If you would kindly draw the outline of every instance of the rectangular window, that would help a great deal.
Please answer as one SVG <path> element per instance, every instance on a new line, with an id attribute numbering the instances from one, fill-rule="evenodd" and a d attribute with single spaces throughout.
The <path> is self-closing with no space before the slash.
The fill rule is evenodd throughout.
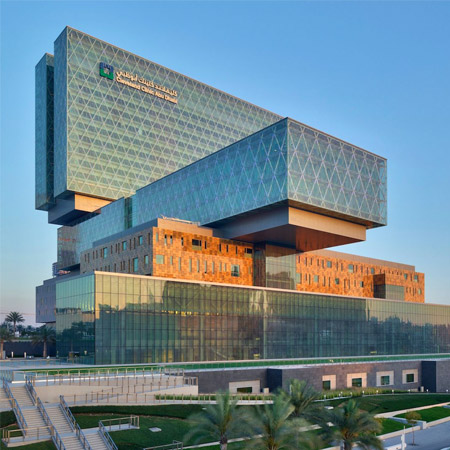
<path id="1" fill-rule="evenodd" d="M 207 261 L 205 261 L 204 264 L 204 273 L 207 273 Z"/>
<path id="2" fill-rule="evenodd" d="M 173 263 L 173 256 L 170 256 L 170 264 L 172 267 Z"/>
<path id="3" fill-rule="evenodd" d="M 322 383 L 322 389 L 325 390 L 331 390 L 331 380 L 324 380 Z"/>
<path id="4" fill-rule="evenodd" d="M 212 272 L 214 275 L 215 270 L 215 266 L 214 261 L 211 263 Z"/>
<path id="5" fill-rule="evenodd" d="M 314 275 L 314 282 L 317 283 L 319 282 L 319 276 L 318 275 Z"/>
<path id="6" fill-rule="evenodd" d="M 126 250 L 127 248 L 127 241 L 123 241 L 122 244 L 122 250 Z"/>
<path id="7" fill-rule="evenodd" d="M 418 292 L 418 294 L 421 295 L 422 293 L 422 291 L 419 287 Z"/>
<path id="8" fill-rule="evenodd" d="M 143 245 L 143 236 L 139 236 L 138 239 L 138 245 L 140 245 L 138 246 Z"/>
<path id="9" fill-rule="evenodd" d="M 138 258 L 134 258 L 133 261 L 133 270 L 134 272 L 138 272 L 139 269 Z"/>
<path id="10" fill-rule="evenodd" d="M 349 273 L 353 273 L 354 271 L 354 266 L 353 264 L 349 264 L 348 267 L 348 271 Z"/>
<path id="11" fill-rule="evenodd" d="M 352 387 L 362 387 L 362 378 L 352 378 Z"/>
<path id="12" fill-rule="evenodd" d="M 105 247 L 103 250 L 103 257 L 104 259 L 108 257 L 108 247 Z"/>
<path id="13" fill-rule="evenodd" d="M 181 271 L 181 257 L 179 257 L 178 260 L 178 270 Z"/>
<path id="14" fill-rule="evenodd" d="M 192 272 L 192 258 L 189 258 L 189 272 Z"/>
<path id="15" fill-rule="evenodd" d="M 201 260 L 197 259 L 197 271 L 199 274 L 200 270 L 200 261 Z"/>
<path id="16" fill-rule="evenodd" d="M 360 281 L 360 287 L 364 287 L 364 282 L 362 281 Z"/>
<path id="17" fill-rule="evenodd" d="M 205 239 L 204 244 L 204 248 L 207 249 L 207 243 Z"/>
<path id="18" fill-rule="evenodd" d="M 164 255 L 156 255 L 156 264 L 164 264 Z"/>
<path id="19" fill-rule="evenodd" d="M 181 237 L 181 246 L 184 246 L 184 237 Z"/>
<path id="20" fill-rule="evenodd" d="M 413 383 L 415 382 L 415 378 L 414 373 L 409 373 L 407 374 L 406 375 L 406 383 Z"/>
<path id="21" fill-rule="evenodd" d="M 231 265 L 231 276 L 234 277 L 239 277 L 240 275 L 240 266 L 238 265 Z"/>
<path id="22" fill-rule="evenodd" d="M 331 261 L 327 261 L 327 268 L 331 268 L 332 266 L 332 262 Z"/>
<path id="23" fill-rule="evenodd" d="M 219 265 L 219 272 L 222 272 L 222 262 L 220 262 Z"/>
<path id="24" fill-rule="evenodd" d="M 226 245 L 226 251 L 228 254 L 229 250 L 229 245 Z"/>
<path id="25" fill-rule="evenodd" d="M 149 263 L 149 257 L 148 255 L 144 255 L 144 263 L 147 267 Z"/>
<path id="26" fill-rule="evenodd" d="M 170 235 L 170 243 L 172 246 L 173 242 L 173 237 L 174 236 Z"/>
<path id="27" fill-rule="evenodd" d="M 252 257 L 253 251 L 253 249 L 249 248 L 245 248 L 244 253 L 245 256 L 248 257 Z"/>
<path id="28" fill-rule="evenodd" d="M 164 245 L 167 245 L 167 235 L 164 235 Z"/>
<path id="29" fill-rule="evenodd" d="M 201 250 L 202 248 L 202 241 L 197 239 L 192 239 L 192 249 L 195 250 Z"/>
<path id="30" fill-rule="evenodd" d="M 222 244 L 219 244 L 219 252 L 222 252 Z"/>
<path id="31" fill-rule="evenodd" d="M 300 273 L 296 273 L 296 284 L 300 284 L 301 282 L 301 275 Z"/>
<path id="32" fill-rule="evenodd" d="M 390 376 L 388 375 L 384 375 L 386 376 L 381 376 L 380 380 L 380 384 L 383 386 L 391 385 L 390 384 Z"/>
<path id="33" fill-rule="evenodd" d="M 237 256 L 238 252 L 238 246 L 236 246 L 235 249 L 235 253 Z"/>
<path id="34" fill-rule="evenodd" d="M 159 234 L 157 231 L 155 234 L 155 241 L 158 242 L 159 240 Z"/>
<path id="35" fill-rule="evenodd" d="M 418 275 L 414 275 L 414 282 L 418 282 Z"/>
<path id="36" fill-rule="evenodd" d="M 338 285 L 339 285 L 340 281 L 339 278 L 335 278 L 335 284 Z"/>
<path id="37" fill-rule="evenodd" d="M 373 268 L 371 268 L 370 271 L 371 274 L 374 274 L 375 273 L 375 269 Z"/>

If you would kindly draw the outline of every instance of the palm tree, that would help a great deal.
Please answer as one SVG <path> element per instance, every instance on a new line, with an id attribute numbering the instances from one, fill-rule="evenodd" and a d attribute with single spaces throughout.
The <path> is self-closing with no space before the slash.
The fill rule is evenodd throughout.
<path id="1" fill-rule="evenodd" d="M 292 415 L 295 417 L 303 418 L 310 421 L 315 421 L 317 415 L 321 413 L 323 409 L 315 402 L 320 398 L 320 394 L 304 381 L 301 381 L 297 379 L 290 380 L 290 387 L 288 395 L 289 400 L 294 408 Z"/>
<path id="2" fill-rule="evenodd" d="M 11 341 L 14 336 L 8 326 L 2 325 L 0 328 L 0 359 L 3 359 L 3 355 L 4 343 L 6 341 Z"/>
<path id="3" fill-rule="evenodd" d="M 47 344 L 56 343 L 55 330 L 51 328 L 44 325 L 38 329 L 36 333 L 32 337 L 32 342 L 34 346 L 38 344 L 43 343 L 43 357 L 46 358 L 47 356 Z"/>
<path id="4" fill-rule="evenodd" d="M 342 449 L 346 450 L 350 450 L 354 444 L 365 450 L 373 449 L 382 450 L 384 447 L 381 440 L 375 434 L 381 431 L 381 426 L 375 419 L 373 415 L 365 411 L 358 409 L 357 404 L 354 400 L 350 400 L 342 406 L 328 411 L 327 417 L 327 421 L 332 423 L 332 427 L 322 424 L 324 430 L 328 438 L 339 441 Z"/>
<path id="5" fill-rule="evenodd" d="M 6 322 L 13 323 L 13 328 L 14 334 L 15 336 L 16 331 L 16 327 L 17 323 L 21 323 L 25 321 L 25 320 L 22 314 L 18 312 L 14 311 L 8 314 L 5 319 Z"/>
<path id="6" fill-rule="evenodd" d="M 300 426 L 305 423 L 297 418 L 288 420 L 294 411 L 294 407 L 291 403 L 289 398 L 284 394 L 279 394 L 274 397 L 272 405 L 266 403 L 255 410 L 252 421 L 253 435 L 258 436 L 256 439 L 249 441 L 247 447 L 250 448 L 271 450 L 292 449 L 306 448 L 300 444 Z"/>
<path id="7" fill-rule="evenodd" d="M 204 411 L 188 418 L 193 426 L 184 438 L 185 442 L 193 439 L 194 444 L 203 441 L 219 441 L 221 450 L 226 450 L 230 436 L 241 436 L 248 431 L 245 426 L 246 421 L 242 411 L 237 406 L 237 400 L 233 400 L 229 392 L 216 394 L 216 403 L 207 405 Z"/>

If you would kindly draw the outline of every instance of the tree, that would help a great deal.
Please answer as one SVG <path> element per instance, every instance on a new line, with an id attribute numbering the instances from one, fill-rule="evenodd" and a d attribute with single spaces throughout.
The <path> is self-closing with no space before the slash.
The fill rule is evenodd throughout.
<path id="1" fill-rule="evenodd" d="M 43 342 L 43 357 L 46 358 L 47 356 L 47 344 L 51 344 L 56 342 L 55 330 L 52 328 L 45 326 L 40 327 L 32 337 L 32 341 L 33 345 L 37 345 Z"/>
<path id="2" fill-rule="evenodd" d="M 0 328 L 0 359 L 3 359 L 3 355 L 4 343 L 6 341 L 11 341 L 13 337 L 13 334 L 9 328 L 9 327 L 2 325 Z"/>
<path id="3" fill-rule="evenodd" d="M 307 424 L 303 420 L 296 418 L 289 419 L 294 411 L 294 407 L 291 403 L 289 398 L 284 394 L 279 394 L 274 397 L 272 405 L 266 403 L 260 407 L 256 408 L 251 421 L 252 425 L 252 434 L 259 437 L 249 441 L 247 447 L 251 448 L 271 450 L 292 449 L 306 449 L 323 448 L 315 441 L 312 447 L 312 441 L 302 437 L 301 426 Z"/>
<path id="4" fill-rule="evenodd" d="M 407 421 L 412 427 L 412 432 L 413 440 L 412 444 L 413 446 L 417 444 L 415 444 L 414 427 L 417 423 L 417 421 L 421 420 L 421 416 L 418 412 L 414 411 L 409 411 L 405 413 L 405 418 Z"/>
<path id="5" fill-rule="evenodd" d="M 290 380 L 290 389 L 288 395 L 289 400 L 294 408 L 292 415 L 295 417 L 303 418 L 311 421 L 315 421 L 316 416 L 322 412 L 322 409 L 315 402 L 320 398 L 320 394 L 304 381 L 301 381 L 297 379 Z"/>
<path id="6" fill-rule="evenodd" d="M 354 400 L 350 400 L 342 406 L 328 411 L 327 416 L 327 422 L 331 422 L 332 426 L 322 425 L 325 433 L 330 440 L 336 440 L 340 442 L 341 447 L 345 450 L 350 450 L 354 444 L 365 450 L 372 449 L 381 450 L 384 448 L 382 442 L 375 434 L 381 431 L 381 426 L 375 419 L 373 415 L 365 411 L 358 409 L 357 404 Z"/>
<path id="7" fill-rule="evenodd" d="M 196 443 L 203 441 L 219 441 L 221 450 L 226 450 L 230 436 L 240 436 L 248 431 L 245 418 L 241 410 L 237 406 L 237 400 L 233 400 L 229 392 L 216 394 L 216 403 L 207 405 L 204 412 L 189 416 L 192 427 L 185 437 L 185 441 L 192 439 Z"/>
<path id="8" fill-rule="evenodd" d="M 18 312 L 14 311 L 12 312 L 11 312 L 6 316 L 5 321 L 12 323 L 13 323 L 13 330 L 15 336 L 16 331 L 17 323 L 21 323 L 25 321 L 25 320 L 22 314 Z"/>

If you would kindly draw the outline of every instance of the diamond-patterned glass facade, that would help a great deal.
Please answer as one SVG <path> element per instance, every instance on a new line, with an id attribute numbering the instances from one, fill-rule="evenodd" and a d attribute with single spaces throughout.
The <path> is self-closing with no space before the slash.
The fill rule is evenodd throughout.
<path id="1" fill-rule="evenodd" d="M 282 120 L 139 190 L 127 202 L 127 211 L 122 214 L 128 218 L 131 210 L 131 221 L 120 218 L 120 226 L 127 227 L 140 225 L 161 216 L 176 217 L 206 225 L 244 213 L 282 203 L 291 203 L 304 209 L 317 210 L 324 214 L 366 224 L 370 227 L 386 224 L 386 160 L 377 156 L 311 129 L 290 119 Z M 65 232 L 66 227 L 61 229 L 61 234 L 73 234 L 77 244 L 77 254 L 70 257 L 74 263 L 78 262 L 80 252 L 91 247 L 94 241 L 111 235 L 105 221 L 112 224 L 113 220 L 107 218 L 113 209 L 106 206 L 99 217 L 94 217 Z M 63 248 L 68 241 L 63 239 L 59 242 Z M 323 148 L 317 142 L 329 142 Z"/>
<path id="2" fill-rule="evenodd" d="M 53 194 L 54 160 L 54 152 L 53 141 L 54 137 L 53 128 L 53 99 L 54 95 L 53 88 L 54 69 L 53 64 L 53 56 L 46 53 L 36 66 L 35 71 L 35 103 L 36 107 L 35 140 L 35 205 L 36 209 L 48 210 L 54 200 Z"/>
<path id="3" fill-rule="evenodd" d="M 95 38 L 67 27 L 55 42 L 55 197 L 69 191 L 109 199 L 116 199 L 133 194 L 136 190 L 200 159 L 280 119 L 277 115 Z M 152 90 L 157 96 L 130 85 L 146 86 L 132 79 L 136 77 L 161 88 Z M 165 94 L 162 89 L 176 91 L 176 104 L 163 98 Z M 120 72 L 127 72 L 131 78 L 125 84 L 120 82 Z"/>

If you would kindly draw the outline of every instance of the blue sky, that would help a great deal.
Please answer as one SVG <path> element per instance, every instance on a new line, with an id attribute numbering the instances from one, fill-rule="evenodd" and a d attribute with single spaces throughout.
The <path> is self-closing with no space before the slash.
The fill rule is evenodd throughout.
<path id="1" fill-rule="evenodd" d="M 1 313 L 14 309 L 23 312 L 30 323 L 34 322 L 34 287 L 51 276 L 51 265 L 56 259 L 56 226 L 47 224 L 46 213 L 34 210 L 34 66 L 45 52 L 53 53 L 53 42 L 66 24 L 282 115 L 288 116 L 388 158 L 388 227 L 368 231 L 366 242 L 350 245 L 336 250 L 416 265 L 416 270 L 426 274 L 426 300 L 431 303 L 450 303 L 450 140 L 450 3 L 429 1 L 291 2 L 197 2 L 95 1 L 83 2 L 55 1 L 45 2 L 1 1 L 1 268 Z"/>

